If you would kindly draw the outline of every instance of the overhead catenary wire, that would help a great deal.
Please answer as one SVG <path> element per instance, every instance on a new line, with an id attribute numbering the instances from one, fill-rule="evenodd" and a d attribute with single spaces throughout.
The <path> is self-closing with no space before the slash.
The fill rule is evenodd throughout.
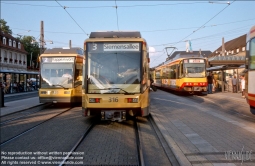
<path id="1" fill-rule="evenodd" d="M 180 42 L 184 40 L 193 34 L 198 31 L 202 28 L 209 22 L 218 15 L 222 12 L 233 3 L 236 1 L 234 0 L 233 2 L 229 3 L 227 3 L 229 4 L 225 7 L 219 12 L 211 18 L 201 26 L 197 29 L 195 30 L 190 34 L 185 37 L 178 42 Z"/>
<path id="2" fill-rule="evenodd" d="M 120 7 L 132 7 L 145 6 L 145 7 L 148 6 L 154 6 L 167 5 L 165 4 L 157 4 L 153 5 L 137 5 L 123 6 L 117 6 Z M 72 33 L 66 32 L 66 34 L 82 34 L 80 33 Z M 68 9 L 69 7 L 69 9 L 73 7 L 70 7 L 64 6 L 65 11 L 67 7 Z M 185 4 L 183 3 L 176 3 L 179 4 Z M 171 5 L 177 5 L 175 4 L 168 4 Z M 112 6 L 105 6 L 108 7 L 114 7 Z M 185 3 L 188 4 L 193 4 L 191 3 Z M 60 32 L 54 32 L 57 33 L 62 33 Z M 208 2 L 204 2 L 202 3 L 206 3 Z M 206 27 L 208 26 L 205 26 L 202 28 Z M 198 28 L 200 27 L 195 27 Z M 175 43 L 170 43 L 173 44 Z M 168 44 L 163 44 L 166 45 Z M 55 5 L 54 7 L 56 7 Z"/>
<path id="3" fill-rule="evenodd" d="M 171 29 L 154 30 L 150 30 L 146 31 L 147 30 L 141 30 L 141 32 L 151 32 L 164 31 L 179 30 L 199 28 L 200 27 L 182 27 L 178 28 L 179 27 Z M 228 24 L 233 24 L 235 23 L 248 21 L 255 20 L 255 18 L 250 18 L 252 19 L 241 20 L 233 22 L 229 22 L 217 24 L 209 25 L 210 26 L 206 26 L 203 28 L 209 27 L 213 27 L 220 26 Z M 56 33 L 63 34 L 76 34 L 78 35 L 83 34 L 85 33 L 71 32 L 63 32 L 49 31 L 45 31 L 43 32 L 50 33 L 54 33 L 58 34 Z M 13 27 L 12 29 L 14 29 L 28 31 L 27 29 L 25 29 Z M 30 30 L 32 32 L 39 32 L 41 31 L 35 30 Z"/>
<path id="4" fill-rule="evenodd" d="M 83 29 L 77 22 L 70 14 L 66 9 L 66 7 L 61 5 L 57 0 L 55 0 L 68 14 L 73 20 L 80 28 L 84 33 L 85 34 L 88 36 L 90 35 L 86 33 Z"/>
<path id="5" fill-rule="evenodd" d="M 174 44 L 175 45 L 182 42 L 186 42 L 184 40 L 189 37 L 193 34 L 198 31 L 203 27 L 214 18 L 222 12 L 233 3 L 235 2 L 235 0 L 231 3 L 230 3 L 219 12 L 211 18 L 205 23 L 197 29 L 195 30 L 191 33 L 177 42 L 173 43 L 168 43 L 157 45 L 155 46 L 163 46 L 171 44 Z"/>
<path id="6" fill-rule="evenodd" d="M 142 30 L 141 32 L 151 32 L 164 31 L 179 30 L 184 30 L 189 29 L 200 28 L 198 27 L 183 27 L 179 28 L 166 29 L 156 30 L 146 30 L 148 31 L 144 30 L 144 31 Z M 224 25 L 237 23 L 247 21 L 255 20 L 255 18 L 251 18 L 253 19 L 239 20 L 241 21 L 230 22 L 218 24 L 216 24 L 205 26 L 202 28 L 213 27 Z"/>
<path id="7" fill-rule="evenodd" d="M 118 7 L 116 1 L 117 0 L 115 0 L 115 4 L 116 12 L 117 22 L 118 32 L 119 30 L 118 17 L 118 13 L 117 9 Z"/>
<path id="8" fill-rule="evenodd" d="M 186 5 L 192 4 L 205 3 L 209 3 L 207 2 L 188 2 L 186 3 L 182 3 L 166 4 L 162 4 L 146 5 L 133 5 L 117 6 L 120 7 L 147 7 L 162 6 L 171 5 L 169 6 L 176 5 L 181 5 L 188 4 Z M 8 4 L 28 6 L 44 7 L 58 7 L 60 6 L 56 6 L 42 5 L 28 4 L 14 3 L 6 2 L 2 2 L 0 3 Z M 82 8 L 111 8 L 116 6 L 86 6 L 88 7 L 84 6 L 79 6 L 73 7 L 67 6 L 65 7 L 70 9 L 75 8 L 73 9 Z"/>
<path id="9" fill-rule="evenodd" d="M 212 44 L 210 43 L 216 43 L 214 42 L 213 41 L 218 39 L 215 39 L 212 41 L 210 38 L 218 38 L 218 36 L 223 36 L 222 35 L 223 33 L 225 37 L 229 36 L 233 36 L 234 34 L 236 37 L 236 33 L 240 34 L 238 35 L 246 34 L 241 32 L 240 33 L 240 28 L 238 28 L 233 30 L 234 32 L 229 32 L 229 31 L 218 33 L 213 35 L 207 36 L 200 38 L 202 37 L 195 39 L 191 40 L 193 41 L 193 40 L 195 41 L 203 39 L 201 40 L 203 40 L 203 44 L 205 44 L 204 39 L 205 40 L 211 40 L 209 44 L 206 44 L 207 45 Z M 153 59 L 150 61 L 154 61 L 154 62 L 159 60 L 160 57 L 164 55 L 165 54 L 160 54 L 162 55 L 157 56 Z M 193 43 L 193 46 L 198 45 L 198 43 Z M 215 46 L 217 50 L 217 48 L 220 46 Z M 203 45 L 199 44 L 200 47 Z M 252 25 L 247 26 L 249 27 Z M 218 34 L 220 35 L 217 36 L 217 34 Z M 243 28 L 245 27 L 240 27 Z M 247 31 L 246 29 L 245 32 Z M 225 33 L 228 32 L 230 33 Z M 236 30 L 237 32 L 235 32 Z M 153 46 L 152 44 L 151 46 Z M 185 47 L 184 48 L 185 50 Z"/>

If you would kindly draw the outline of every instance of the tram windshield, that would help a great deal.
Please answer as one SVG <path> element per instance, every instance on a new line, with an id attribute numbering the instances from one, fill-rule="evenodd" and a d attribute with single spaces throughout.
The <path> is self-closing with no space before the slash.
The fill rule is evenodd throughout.
<path id="1" fill-rule="evenodd" d="M 72 85 L 73 75 L 73 64 L 63 63 L 45 63 L 41 64 L 41 87 L 44 88 L 52 87 L 53 88 L 72 88 L 73 84 Z"/>
<path id="2" fill-rule="evenodd" d="M 205 67 L 205 61 L 202 59 L 186 59 L 184 60 L 183 71 L 184 77 L 193 78 L 205 77 L 206 76 Z"/>
<path id="3" fill-rule="evenodd" d="M 87 66 L 88 82 L 87 81 L 88 89 L 88 93 L 139 93 L 140 91 L 141 74 L 140 73 L 141 67 L 140 69 L 141 59 L 141 51 L 99 51 L 101 50 L 95 51 L 97 52 L 88 50 L 88 62 Z"/>

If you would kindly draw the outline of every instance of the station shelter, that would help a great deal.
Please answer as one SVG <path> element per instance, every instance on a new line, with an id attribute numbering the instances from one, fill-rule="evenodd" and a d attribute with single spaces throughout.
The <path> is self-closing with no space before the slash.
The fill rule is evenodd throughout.
<path id="1" fill-rule="evenodd" d="M 208 58 L 208 65 L 207 72 L 212 72 L 214 77 L 215 82 L 216 90 L 224 92 L 225 91 L 229 91 L 231 92 L 233 88 L 232 87 L 231 77 L 232 79 L 235 75 L 238 81 L 237 91 L 241 90 L 240 89 L 240 76 L 244 75 L 245 69 L 245 56 L 244 52 L 238 55 L 222 56 L 216 56 Z"/>

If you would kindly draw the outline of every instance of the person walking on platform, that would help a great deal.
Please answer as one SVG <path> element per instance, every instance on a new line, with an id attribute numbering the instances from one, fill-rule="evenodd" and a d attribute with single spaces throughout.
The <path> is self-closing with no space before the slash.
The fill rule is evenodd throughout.
<path id="1" fill-rule="evenodd" d="M 233 93 L 237 93 L 237 80 L 235 75 L 234 78 L 232 80 Z"/>
<path id="2" fill-rule="evenodd" d="M 243 76 L 241 80 L 241 85 L 240 89 L 242 90 L 242 97 L 245 98 L 244 94 L 245 86 L 245 77 Z"/>
<path id="3" fill-rule="evenodd" d="M 208 89 L 207 87 L 208 91 L 208 94 L 212 94 L 213 78 L 212 75 L 211 71 L 207 77 L 207 79 Z"/>

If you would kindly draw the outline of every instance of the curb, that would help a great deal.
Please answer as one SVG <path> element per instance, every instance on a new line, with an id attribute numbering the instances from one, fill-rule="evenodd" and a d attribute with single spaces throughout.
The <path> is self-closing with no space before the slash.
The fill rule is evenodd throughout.
<path id="1" fill-rule="evenodd" d="M 178 162 L 181 166 L 192 166 L 192 165 L 188 160 L 181 150 L 177 144 L 173 139 L 168 133 L 167 129 L 164 128 L 164 126 L 161 121 L 163 119 L 159 120 L 156 114 L 151 111 L 151 113 L 150 111 L 151 116 L 155 122 L 155 124 L 156 124 L 158 128 L 161 132 L 165 140 L 175 156 Z M 163 120 L 166 121 L 168 120 L 164 118 Z M 162 117 L 164 117 L 163 115 Z"/>

